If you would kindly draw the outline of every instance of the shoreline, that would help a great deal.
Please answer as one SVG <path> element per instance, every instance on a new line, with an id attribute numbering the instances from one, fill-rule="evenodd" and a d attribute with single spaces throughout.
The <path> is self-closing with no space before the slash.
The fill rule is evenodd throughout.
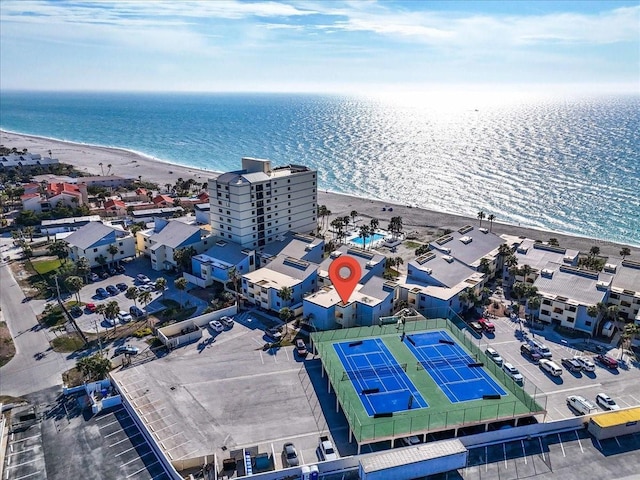
<path id="1" fill-rule="evenodd" d="M 95 175 L 101 175 L 100 162 L 105 170 L 111 165 L 111 175 L 139 178 L 158 184 L 161 188 L 168 183 L 174 184 L 178 178 L 189 178 L 200 179 L 202 183 L 218 176 L 221 172 L 190 167 L 165 161 L 137 152 L 117 147 L 108 147 L 67 141 L 32 135 L 0 130 L 0 143 L 10 148 L 15 147 L 21 150 L 26 147 L 31 152 L 46 156 L 51 149 L 53 158 L 57 158 L 60 162 L 70 164 L 80 171 Z M 352 210 L 356 210 L 360 217 L 377 218 L 383 229 L 392 216 L 402 216 L 405 231 L 417 231 L 421 237 L 428 236 L 439 229 L 449 228 L 454 230 L 466 225 L 479 226 L 479 219 L 466 216 L 414 207 L 318 189 L 318 205 L 325 205 L 332 213 L 326 224 L 336 216 L 348 216 Z M 504 234 L 525 237 L 545 241 L 553 237 L 557 238 L 561 247 L 576 249 L 585 253 L 596 244 L 600 249 L 601 255 L 619 257 L 620 248 L 624 246 L 638 251 L 640 247 L 601 239 L 597 239 L 533 227 L 494 222 L 491 230 L 498 235 Z M 490 223 L 485 219 L 481 224 L 488 227 Z M 393 208 L 392 212 L 387 211 L 389 206 Z"/>

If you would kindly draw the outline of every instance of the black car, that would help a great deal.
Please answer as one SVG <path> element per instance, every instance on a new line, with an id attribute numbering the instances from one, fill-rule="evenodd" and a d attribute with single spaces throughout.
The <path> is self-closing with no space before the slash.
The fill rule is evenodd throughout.
<path id="1" fill-rule="evenodd" d="M 108 271 L 109 275 L 113 276 L 117 274 L 118 272 L 113 268 L 109 268 Z"/>
<path id="2" fill-rule="evenodd" d="M 70 313 L 75 319 L 83 314 L 83 312 L 82 308 L 77 305 L 70 309 Z"/>
<path id="3" fill-rule="evenodd" d="M 121 292 L 120 291 L 116 286 L 112 285 L 108 285 L 106 288 L 107 292 L 112 295 L 116 295 Z"/>
<path id="4" fill-rule="evenodd" d="M 119 283 L 115 286 L 121 291 L 126 291 L 128 288 L 128 286 L 124 283 Z"/>
<path id="5" fill-rule="evenodd" d="M 109 276 L 108 272 L 104 271 L 100 273 L 100 278 L 105 279 L 109 278 Z"/>
<path id="6" fill-rule="evenodd" d="M 117 265 L 115 268 L 117 272 L 121 274 L 126 272 L 124 271 L 126 271 L 124 266 L 120 265 Z"/>
<path id="7" fill-rule="evenodd" d="M 100 298 L 104 298 L 109 296 L 109 293 L 103 288 L 101 287 L 96 289 L 96 296 Z"/>
<path id="8" fill-rule="evenodd" d="M 145 312 L 141 309 L 138 307 L 134 305 L 129 308 L 129 313 L 136 318 L 141 317 L 145 315 Z"/>

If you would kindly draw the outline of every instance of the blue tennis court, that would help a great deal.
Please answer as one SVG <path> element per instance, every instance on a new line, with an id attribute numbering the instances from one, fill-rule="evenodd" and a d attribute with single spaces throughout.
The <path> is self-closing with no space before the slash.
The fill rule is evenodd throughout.
<path id="1" fill-rule="evenodd" d="M 486 395 L 497 395 L 504 396 L 508 394 L 491 378 L 486 370 L 480 366 L 470 366 L 477 362 L 444 331 L 431 331 L 407 336 L 404 343 L 411 351 L 452 403 L 481 399 Z"/>
<path id="2" fill-rule="evenodd" d="M 335 343 L 334 348 L 345 370 L 342 380 L 350 380 L 358 394 L 369 416 L 377 414 L 398 412 L 413 409 L 429 407 L 427 403 L 406 374 L 406 365 L 399 364 L 380 339 L 367 339 L 360 341 Z"/>

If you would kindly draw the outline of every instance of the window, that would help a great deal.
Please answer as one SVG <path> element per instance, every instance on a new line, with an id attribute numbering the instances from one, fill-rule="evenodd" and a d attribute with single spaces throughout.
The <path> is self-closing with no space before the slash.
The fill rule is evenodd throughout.
<path id="1" fill-rule="evenodd" d="M 119 246 L 123 246 L 123 242 L 119 242 Z"/>
<path id="2" fill-rule="evenodd" d="M 567 317 L 566 321 L 569 323 L 573 323 L 575 320 L 575 318 L 573 317 Z"/>
<path id="3" fill-rule="evenodd" d="M 220 207 L 219 209 L 219 213 L 222 213 L 222 209 Z"/>
<path id="4" fill-rule="evenodd" d="M 122 249 L 120 252 L 121 255 L 124 255 L 124 251 Z"/>
<path id="5" fill-rule="evenodd" d="M 542 309 L 541 311 L 541 315 L 549 316 L 550 314 L 551 313 L 547 310 Z"/>
<path id="6" fill-rule="evenodd" d="M 592 323 L 591 321 L 585 321 L 585 326 L 589 327 L 593 324 Z"/>
<path id="7" fill-rule="evenodd" d="M 96 248 L 94 248 L 93 251 L 96 252 L 99 250 Z"/>

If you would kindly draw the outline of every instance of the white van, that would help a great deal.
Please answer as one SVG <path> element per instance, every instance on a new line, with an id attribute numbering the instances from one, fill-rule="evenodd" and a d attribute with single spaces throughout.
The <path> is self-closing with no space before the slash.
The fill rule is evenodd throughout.
<path id="1" fill-rule="evenodd" d="M 548 359 L 552 358 L 552 353 L 548 347 L 543 343 L 537 340 L 534 339 L 530 341 L 530 343 L 537 351 L 542 357 Z"/>
<path id="2" fill-rule="evenodd" d="M 542 358 L 539 362 L 539 367 L 543 370 L 549 374 L 553 376 L 561 376 L 563 372 L 562 368 L 554 362 L 550 360 Z"/>
<path id="3" fill-rule="evenodd" d="M 567 405 L 571 407 L 576 411 L 582 415 L 596 413 L 598 412 L 597 406 L 583 397 L 578 395 L 571 395 L 566 398 Z"/>

